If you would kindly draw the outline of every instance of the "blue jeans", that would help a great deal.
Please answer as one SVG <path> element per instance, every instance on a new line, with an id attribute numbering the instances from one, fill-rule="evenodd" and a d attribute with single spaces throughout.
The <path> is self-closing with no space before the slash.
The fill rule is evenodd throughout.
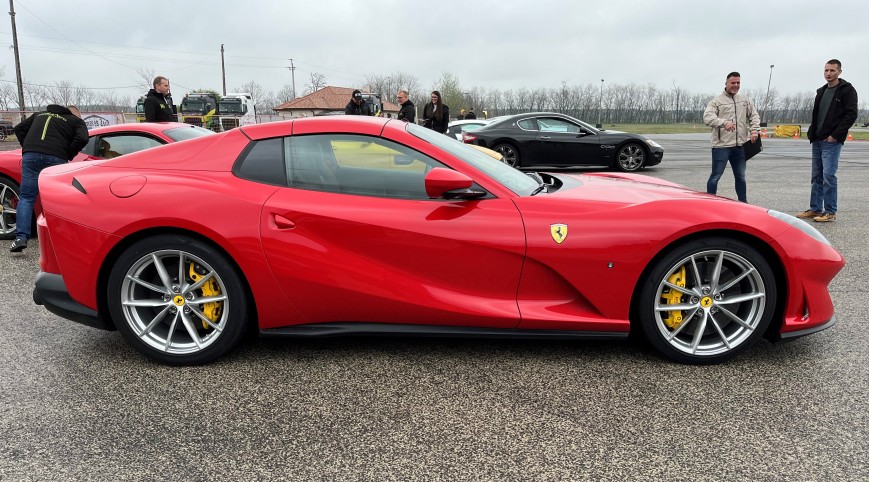
<path id="1" fill-rule="evenodd" d="M 22 155 L 22 178 L 16 215 L 16 238 L 28 239 L 31 235 L 31 228 L 33 216 L 33 209 L 38 193 L 38 177 L 42 170 L 48 167 L 66 163 L 66 159 L 35 152 L 27 152 Z"/>
<path id="2" fill-rule="evenodd" d="M 812 162 L 810 208 L 814 212 L 837 214 L 837 178 L 836 174 L 840 155 L 843 144 L 836 142 L 828 142 L 824 140 L 817 140 L 812 143 Z"/>
<path id="3" fill-rule="evenodd" d="M 729 160 L 735 179 L 735 189 L 739 201 L 743 202 L 747 202 L 746 193 L 746 181 L 745 177 L 746 169 L 746 160 L 742 147 L 727 147 L 723 148 L 712 148 L 712 171 L 707 182 L 707 192 L 711 194 L 717 194 L 717 186 Z"/>

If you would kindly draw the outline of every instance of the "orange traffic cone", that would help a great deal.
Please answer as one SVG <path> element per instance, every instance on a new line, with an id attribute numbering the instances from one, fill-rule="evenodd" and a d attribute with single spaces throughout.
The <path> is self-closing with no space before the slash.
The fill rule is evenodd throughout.
<path id="1" fill-rule="evenodd" d="M 795 139 L 799 139 L 800 138 L 799 131 L 796 131 L 793 138 Z"/>
<path id="2" fill-rule="evenodd" d="M 853 140 L 852 137 L 851 133 L 849 131 L 847 139 L 849 141 Z"/>
<path id="3" fill-rule="evenodd" d="M 767 130 L 765 127 L 762 132 L 762 136 L 760 137 L 764 138 L 767 138 Z"/>

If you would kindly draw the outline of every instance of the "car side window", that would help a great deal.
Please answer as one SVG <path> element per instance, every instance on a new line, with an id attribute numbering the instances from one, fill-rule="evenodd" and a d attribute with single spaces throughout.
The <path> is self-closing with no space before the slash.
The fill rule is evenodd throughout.
<path id="1" fill-rule="evenodd" d="M 538 128 L 536 119 L 523 119 L 518 122 L 519 127 L 526 130 L 536 131 Z"/>
<path id="2" fill-rule="evenodd" d="M 95 156 L 103 158 L 112 158 L 132 153 L 165 144 L 165 143 L 154 138 L 142 135 L 126 134 L 103 136 L 99 138 L 95 147 Z"/>
<path id="3" fill-rule="evenodd" d="M 287 186 L 287 170 L 284 152 L 285 138 L 273 138 L 253 142 L 245 149 L 233 168 L 233 173 L 240 178 L 271 185 Z"/>
<path id="4" fill-rule="evenodd" d="M 296 188 L 349 194 L 408 199 L 429 199 L 425 191 L 424 180 L 425 174 L 435 167 L 446 167 L 441 163 L 419 152 L 402 145 L 377 137 L 336 134 L 294 136 L 289 138 L 290 186 Z"/>
<path id="5" fill-rule="evenodd" d="M 98 136 L 90 137 L 87 145 L 83 148 L 81 152 L 89 156 L 96 156 L 96 148 Z"/>
<path id="6" fill-rule="evenodd" d="M 538 122 L 541 132 L 579 133 L 580 133 L 580 127 L 576 125 L 561 119 L 551 118 L 538 118 Z"/>

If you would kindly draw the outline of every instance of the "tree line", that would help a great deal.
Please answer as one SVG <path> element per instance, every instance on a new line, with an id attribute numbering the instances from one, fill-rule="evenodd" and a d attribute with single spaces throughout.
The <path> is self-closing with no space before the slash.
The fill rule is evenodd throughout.
<path id="1" fill-rule="evenodd" d="M 485 111 L 489 117 L 536 111 L 560 112 L 593 123 L 615 124 L 636 123 L 689 123 L 702 124 L 702 114 L 708 101 L 719 92 L 695 93 L 677 85 L 663 88 L 651 83 L 569 85 L 563 81 L 560 86 L 510 89 L 490 89 L 478 86 L 464 88 L 457 76 L 446 71 L 427 88 L 414 76 L 401 71 L 390 74 L 367 74 L 364 86 L 347 86 L 382 94 L 383 100 L 395 103 L 395 95 L 400 89 L 407 90 L 412 101 L 420 108 L 429 101 L 430 93 L 437 89 L 455 117 L 462 108 L 474 107 L 479 116 Z M 67 81 L 57 81 L 50 85 L 24 84 L 26 110 L 37 110 L 50 103 L 79 105 L 83 111 L 133 111 L 137 98 L 118 94 L 113 90 L 93 89 Z M 753 100 L 765 123 L 810 123 L 815 94 L 813 90 L 798 93 L 782 94 L 774 88 L 767 93 L 765 89 L 748 89 L 742 92 Z M 232 91 L 252 93 L 259 114 L 271 114 L 273 108 L 294 98 L 293 84 L 286 84 L 277 91 L 267 91 L 256 79 L 236 87 Z M 18 110 L 17 88 L 13 83 L 3 82 L 0 86 L 0 110 Z M 327 76 L 313 71 L 296 94 L 306 95 L 328 85 Z M 155 74 L 152 69 L 140 69 L 137 81 L 144 95 L 150 88 Z M 864 101 L 860 106 L 859 122 L 869 121 L 869 109 Z M 180 104 L 180 96 L 175 88 L 175 102 Z"/>

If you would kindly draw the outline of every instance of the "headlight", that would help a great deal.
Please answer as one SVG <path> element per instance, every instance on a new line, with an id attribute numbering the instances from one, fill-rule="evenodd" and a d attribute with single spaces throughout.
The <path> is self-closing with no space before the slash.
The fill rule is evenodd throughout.
<path id="1" fill-rule="evenodd" d="M 645 138 L 645 141 L 649 146 L 657 148 L 662 148 L 662 146 L 655 141 L 651 139 Z"/>
<path id="2" fill-rule="evenodd" d="M 769 215 L 786 223 L 798 229 L 818 241 L 828 245 L 831 245 L 827 238 L 815 228 L 804 221 L 788 214 L 771 209 L 767 211 Z"/>

